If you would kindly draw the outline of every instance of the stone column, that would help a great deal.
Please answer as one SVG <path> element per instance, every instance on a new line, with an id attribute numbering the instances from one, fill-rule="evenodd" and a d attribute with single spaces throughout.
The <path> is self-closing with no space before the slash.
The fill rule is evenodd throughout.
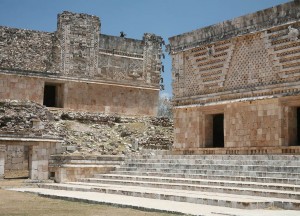
<path id="1" fill-rule="evenodd" d="M 0 145 L 0 179 L 3 179 L 4 177 L 4 170 L 5 160 L 6 146 L 4 145 Z"/>
<path id="2" fill-rule="evenodd" d="M 39 144 L 34 146 L 32 146 L 31 167 L 30 168 L 30 178 L 34 180 L 44 180 L 48 179 L 48 168 L 49 152 L 49 148 L 48 146 L 49 144 L 45 142 L 39 142 Z"/>

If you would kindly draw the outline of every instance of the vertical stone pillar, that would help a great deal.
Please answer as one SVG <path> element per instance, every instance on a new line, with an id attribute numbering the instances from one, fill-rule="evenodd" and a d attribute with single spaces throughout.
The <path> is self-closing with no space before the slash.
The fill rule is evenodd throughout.
<path id="1" fill-rule="evenodd" d="M 30 179 L 37 180 L 47 180 L 49 177 L 49 160 L 51 155 L 53 154 L 57 154 L 61 152 L 61 144 L 60 142 L 54 143 L 56 142 L 39 142 L 38 145 L 35 145 L 30 148 L 30 164 L 29 162 L 30 168 Z"/>
<path id="2" fill-rule="evenodd" d="M 0 145 L 0 179 L 3 179 L 4 177 L 4 170 L 5 160 L 6 146 L 4 145 Z"/>
<path id="3" fill-rule="evenodd" d="M 39 144 L 34 146 L 32 146 L 32 152 L 30 167 L 30 178 L 34 180 L 44 180 L 48 179 L 48 173 L 49 153 L 49 143 L 45 142 L 39 142 Z"/>
<path id="4" fill-rule="evenodd" d="M 160 73 L 163 68 L 161 60 L 162 50 L 163 39 L 159 36 L 153 35 L 155 34 L 145 33 L 143 39 L 145 45 L 144 48 L 144 60 L 143 71 L 146 82 L 147 83 L 158 87 L 160 82 Z"/>
<path id="5" fill-rule="evenodd" d="M 65 11 L 58 15 L 58 27 L 57 34 L 60 46 L 62 50 L 61 57 L 61 67 L 60 71 L 65 75 L 69 75 L 80 76 L 84 75 L 88 77 L 93 77 L 98 70 L 98 53 L 99 45 L 100 23 L 100 19 L 95 16 L 84 14 L 73 13 Z"/>

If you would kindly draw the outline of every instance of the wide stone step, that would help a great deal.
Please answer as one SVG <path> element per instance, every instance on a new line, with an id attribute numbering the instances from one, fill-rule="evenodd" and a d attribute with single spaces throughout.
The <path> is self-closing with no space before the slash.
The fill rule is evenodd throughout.
<path id="1" fill-rule="evenodd" d="M 261 177 L 265 177 L 284 178 L 298 178 L 300 177 L 300 173 L 286 172 L 275 172 L 253 171 L 247 171 L 225 170 L 219 170 L 197 169 L 180 169 L 158 168 L 140 168 L 140 169 L 136 167 L 121 167 L 116 169 L 116 173 L 125 171 L 148 172 L 172 173 L 177 172 L 175 173 L 190 174 L 198 174 L 213 175 L 217 175 L 238 176 L 242 176 Z"/>
<path id="2" fill-rule="evenodd" d="M 113 171 L 109 174 L 116 175 L 127 175 L 132 176 L 130 175 L 137 176 L 149 176 L 149 177 L 153 176 L 165 178 L 165 177 L 178 178 L 186 178 L 199 179 L 216 180 L 237 181 L 257 182 L 264 183 L 274 183 L 291 184 L 300 185 L 300 178 L 282 178 L 266 177 L 262 177 L 240 176 L 216 175 L 196 174 L 174 173 L 149 172 L 129 171 Z M 95 177 L 98 177 L 98 174 L 95 174 Z"/>
<path id="3" fill-rule="evenodd" d="M 275 166 L 300 166 L 300 160 L 224 160 L 208 159 L 204 160 L 198 159 L 163 159 L 159 160 L 160 163 L 169 164 L 186 164 L 197 165 L 206 164 L 217 165 L 221 164 L 228 165 L 254 165 Z M 157 163 L 158 159 L 131 159 L 125 161 L 125 164 L 136 164 L 143 163 L 141 164 L 148 163 Z"/>
<path id="4" fill-rule="evenodd" d="M 212 160 L 238 160 L 243 161 L 247 160 L 251 161 L 256 160 L 282 160 L 295 161 L 299 161 L 300 159 L 300 155 L 155 155 L 151 156 L 141 155 L 137 155 L 126 159 L 124 160 L 127 161 L 137 159 L 152 159 L 156 160 L 171 159 L 187 159 Z"/>
<path id="5" fill-rule="evenodd" d="M 212 186 L 233 187 L 237 187 L 243 189 L 247 188 L 256 189 L 280 190 L 289 191 L 300 192 L 300 185 L 289 184 L 277 183 L 261 183 L 257 182 L 237 181 L 221 180 L 213 179 L 215 180 L 207 179 L 203 179 L 172 177 L 151 176 L 131 175 L 105 174 L 96 174 L 94 178 L 87 178 L 79 179 L 79 181 L 86 181 L 84 180 L 93 181 L 116 180 L 116 184 L 119 181 L 129 181 L 140 182 L 138 181 L 145 182 L 165 183 L 176 184 L 181 184 L 201 186 L 205 185 Z"/>
<path id="6" fill-rule="evenodd" d="M 205 182 L 204 184 L 200 184 L 203 182 L 199 182 L 199 185 L 191 184 L 187 181 L 183 183 L 162 182 L 134 180 L 105 179 L 86 178 L 84 179 L 80 179 L 79 182 L 97 183 L 104 184 L 109 184 L 124 185 L 146 187 L 150 187 L 166 189 L 173 189 L 194 191 L 209 192 L 221 193 L 232 194 L 245 195 L 254 196 L 271 197 L 290 199 L 300 199 L 300 195 L 299 188 L 286 187 L 286 191 L 283 185 L 258 185 L 245 183 L 241 183 L 233 184 L 235 187 L 230 186 L 231 184 L 225 182 L 223 187 L 221 182 L 212 184 L 209 182 Z M 296 190 L 298 191 L 292 191 L 292 189 Z"/>
<path id="7" fill-rule="evenodd" d="M 39 187 L 43 188 L 60 190 L 83 191 L 106 193 L 148 198 L 154 199 L 169 200 L 209 205 L 229 207 L 233 208 L 250 209 L 258 209 L 275 207 L 284 208 L 282 209 L 300 210 L 300 201 L 292 199 L 288 199 L 276 198 L 253 196 L 230 194 L 184 190 L 171 189 L 151 188 L 145 187 L 110 184 L 84 183 L 73 182 L 62 184 L 40 184 Z"/>
<path id="8" fill-rule="evenodd" d="M 186 164 L 164 163 L 131 163 L 129 164 L 124 164 L 121 168 L 127 169 L 131 168 L 144 169 L 144 168 L 151 169 L 187 169 L 187 170 L 191 169 L 195 169 L 216 170 L 237 171 L 255 171 L 276 172 L 285 172 L 300 173 L 300 166 L 278 166 L 250 165 L 237 165 L 215 164 Z"/>

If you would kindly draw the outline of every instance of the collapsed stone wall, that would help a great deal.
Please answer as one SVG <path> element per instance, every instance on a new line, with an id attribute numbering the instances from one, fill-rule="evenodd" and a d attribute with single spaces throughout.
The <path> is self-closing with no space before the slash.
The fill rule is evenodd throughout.
<path id="1" fill-rule="evenodd" d="M 62 119 L 56 122 L 56 127 L 64 138 L 67 152 L 75 153 L 104 154 L 111 154 L 115 155 L 137 153 L 143 149 L 155 149 L 168 150 L 172 148 L 173 142 L 173 124 L 171 120 L 163 117 L 136 117 L 113 115 L 108 115 L 96 113 L 76 112 L 61 112 L 56 114 L 56 119 Z"/>
<path id="2" fill-rule="evenodd" d="M 65 154 L 112 154 L 116 155 L 136 153 L 143 149 L 168 149 L 172 148 L 173 138 L 173 125 L 171 120 L 161 117 L 140 117 L 113 115 L 109 115 L 101 113 L 79 112 L 59 110 L 50 112 L 47 108 L 38 104 L 27 101 L 11 101 L 7 100 L 0 103 L 0 135 L 6 136 L 10 134 L 15 136 L 40 137 L 46 138 L 49 137 L 59 137 L 63 139 L 63 143 Z"/>
<path id="3" fill-rule="evenodd" d="M 0 135 L 8 135 L 6 134 L 34 137 L 42 136 L 46 137 L 57 136 L 58 134 L 53 129 L 53 125 L 50 123 L 53 118 L 53 114 L 50 113 L 47 108 L 41 105 L 27 101 L 5 100 L 0 102 Z M 33 124 L 36 120 L 40 122 L 38 125 Z"/>

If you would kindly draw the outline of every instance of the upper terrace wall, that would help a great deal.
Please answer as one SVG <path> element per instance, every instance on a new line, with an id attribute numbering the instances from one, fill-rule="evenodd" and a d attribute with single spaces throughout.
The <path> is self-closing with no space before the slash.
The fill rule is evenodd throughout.
<path id="1" fill-rule="evenodd" d="M 64 12 L 58 15 L 57 32 L 51 33 L 41 32 L 4 27 L 0 27 L 0 69 L 10 70 L 15 73 L 22 72 L 34 72 L 38 76 L 50 76 L 68 78 L 82 78 L 82 79 L 120 84 L 152 87 L 159 90 L 161 63 L 160 59 L 162 38 L 153 34 L 145 34 L 142 40 L 138 40 L 100 34 L 100 21 L 98 17 L 85 14 L 79 14 L 68 12 Z"/>
<path id="2" fill-rule="evenodd" d="M 288 23 L 286 22 L 294 21 L 300 18 L 299 10 L 300 2 L 299 0 L 294 0 L 294 1 L 276 6 L 250 14 L 235 18 L 234 19 L 225 21 L 209 26 L 179 35 L 171 37 L 169 39 L 171 46 L 172 52 L 179 52 L 185 49 L 190 48 L 204 44 L 217 41 L 226 39 L 240 35 L 265 29 L 278 25 Z"/>
<path id="3" fill-rule="evenodd" d="M 137 55 L 143 55 L 144 50 L 143 48 L 144 44 L 143 40 L 139 40 L 128 38 L 126 38 L 115 36 L 100 34 L 99 41 L 99 49 L 100 51 L 109 50 L 113 51 L 113 50 L 130 54 L 134 55 L 132 56 L 133 58 L 135 53 L 137 56 L 135 57 L 142 57 Z"/>
<path id="4" fill-rule="evenodd" d="M 52 48 L 53 34 L 51 33 L 42 32 L 26 30 L 4 27 L 0 27 L 0 68 L 6 68 L 24 70 L 45 72 L 50 69 L 52 62 Z"/>
<path id="5" fill-rule="evenodd" d="M 294 1 L 241 17 L 170 38 L 170 50 L 172 57 L 173 92 L 175 97 L 175 105 L 201 104 L 234 99 L 291 94 L 297 94 L 300 90 L 299 86 L 300 80 L 300 42 L 299 37 L 300 21 L 300 1 Z"/>

